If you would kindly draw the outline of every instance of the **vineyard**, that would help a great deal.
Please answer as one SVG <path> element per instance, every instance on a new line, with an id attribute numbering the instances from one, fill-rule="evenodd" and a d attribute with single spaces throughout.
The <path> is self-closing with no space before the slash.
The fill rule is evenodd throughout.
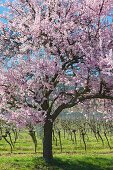
<path id="1" fill-rule="evenodd" d="M 108 152 L 108 151 L 112 153 L 113 151 L 113 125 L 112 121 L 106 121 L 104 118 L 98 119 L 95 117 L 88 119 L 84 117 L 79 117 L 73 118 L 68 116 L 66 117 L 58 117 L 54 123 L 52 136 L 53 144 L 53 152 L 56 153 L 81 153 L 88 152 L 95 153 Z M 1 120 L 0 135 L 0 147 L 1 153 L 11 153 L 9 152 L 18 153 L 42 153 L 43 133 L 43 127 L 40 123 L 38 126 L 34 127 L 27 127 L 23 129 L 20 130 L 15 128 L 15 126 L 10 124 L 10 125 L 6 124 L 2 121 Z"/>

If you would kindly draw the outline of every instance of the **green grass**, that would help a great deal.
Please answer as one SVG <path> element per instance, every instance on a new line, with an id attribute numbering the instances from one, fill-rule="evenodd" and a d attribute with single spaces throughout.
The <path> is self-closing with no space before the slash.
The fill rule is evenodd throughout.
<path id="1" fill-rule="evenodd" d="M 104 143 L 104 147 L 100 139 L 99 142 L 96 142 L 94 135 L 88 134 L 89 138 L 88 142 L 86 137 L 87 150 L 85 152 L 83 141 L 80 142 L 80 137 L 78 133 L 77 137 L 77 144 L 73 143 L 73 141 L 69 140 L 72 138 L 67 139 L 68 135 L 67 134 L 65 139 L 63 136 L 63 132 L 61 133 L 62 139 L 62 152 L 61 154 L 59 138 L 56 147 L 55 141 L 53 141 L 53 150 L 54 160 L 51 164 L 47 164 L 43 161 L 42 156 L 42 140 L 39 138 L 37 138 L 38 144 L 37 148 L 37 152 L 35 155 L 34 150 L 34 146 L 31 138 L 28 134 L 28 132 L 22 131 L 19 135 L 12 154 L 10 154 L 10 147 L 4 140 L 0 140 L 0 170 L 18 170 L 16 169 L 25 170 L 33 170 L 37 169 L 46 170 L 46 169 L 51 170 L 58 170 L 56 169 L 63 170 L 113 170 L 113 149 L 109 150 L 106 139 L 105 139 L 103 135 Z M 113 137 L 109 140 L 112 147 L 113 148 Z M 58 138 L 57 134 L 56 137 Z"/>
<path id="2" fill-rule="evenodd" d="M 55 170 L 59 169 L 60 170 L 98 170 L 112 170 L 113 168 L 113 154 L 111 155 L 105 154 L 107 155 L 85 154 L 81 154 L 83 155 L 77 154 L 65 154 L 61 153 L 63 154 L 55 154 L 54 157 L 54 161 L 50 164 L 46 164 L 43 160 L 40 154 L 34 155 L 36 154 L 9 154 L 0 156 L 0 170 L 15 170 L 19 169 L 24 170 L 33 170 L 38 169 L 47 170 L 45 169 Z"/>

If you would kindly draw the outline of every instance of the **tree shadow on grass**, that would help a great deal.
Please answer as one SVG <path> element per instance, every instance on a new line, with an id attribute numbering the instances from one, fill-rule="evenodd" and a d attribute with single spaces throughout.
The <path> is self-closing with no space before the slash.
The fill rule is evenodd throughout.
<path id="1" fill-rule="evenodd" d="M 71 156 L 69 159 L 69 157 L 64 160 L 61 159 L 56 157 L 54 159 L 51 163 L 48 164 L 44 162 L 42 157 L 37 157 L 39 158 L 34 158 L 34 160 L 33 160 L 36 166 L 34 167 L 37 169 L 41 169 L 46 170 L 44 169 L 53 170 L 113 170 L 113 159 L 101 158 L 95 158 L 89 157 L 82 159 L 84 160 L 79 160 L 79 158 L 76 158 L 71 160 Z"/>

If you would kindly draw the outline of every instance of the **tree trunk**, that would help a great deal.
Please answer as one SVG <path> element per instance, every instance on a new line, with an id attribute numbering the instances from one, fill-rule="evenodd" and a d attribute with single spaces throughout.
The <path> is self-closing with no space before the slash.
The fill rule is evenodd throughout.
<path id="1" fill-rule="evenodd" d="M 43 157 L 46 162 L 51 162 L 53 158 L 52 149 L 52 133 L 53 123 L 51 121 L 47 120 L 46 121 L 44 125 L 44 133 L 43 148 Z"/>

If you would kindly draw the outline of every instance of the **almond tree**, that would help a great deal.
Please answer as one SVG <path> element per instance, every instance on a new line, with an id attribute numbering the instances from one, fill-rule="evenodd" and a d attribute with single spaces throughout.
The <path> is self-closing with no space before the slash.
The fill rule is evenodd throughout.
<path id="1" fill-rule="evenodd" d="M 25 125 L 30 124 L 34 125 L 41 121 L 44 121 L 44 131 L 43 154 L 44 160 L 48 162 L 53 159 L 52 150 L 52 129 L 53 123 L 62 110 L 73 107 L 77 104 L 86 100 L 95 99 L 99 98 L 113 100 L 113 55 L 112 51 L 113 47 L 112 35 L 113 29 L 113 25 L 109 20 L 108 16 L 112 17 L 111 11 L 113 6 L 112 0 L 81 0 L 83 1 L 75 0 L 44 0 L 16 0 L 12 2 L 8 1 L 3 5 L 9 8 L 9 11 L 1 15 L 1 18 L 5 18 L 7 20 L 6 24 L 1 21 L 0 28 L 0 50 L 1 72 L 0 76 L 1 100 L 1 109 L 5 111 L 10 117 L 9 121 L 18 122 L 18 125 Z M 3 119 L 7 120 L 6 116 L 2 114 Z"/>

